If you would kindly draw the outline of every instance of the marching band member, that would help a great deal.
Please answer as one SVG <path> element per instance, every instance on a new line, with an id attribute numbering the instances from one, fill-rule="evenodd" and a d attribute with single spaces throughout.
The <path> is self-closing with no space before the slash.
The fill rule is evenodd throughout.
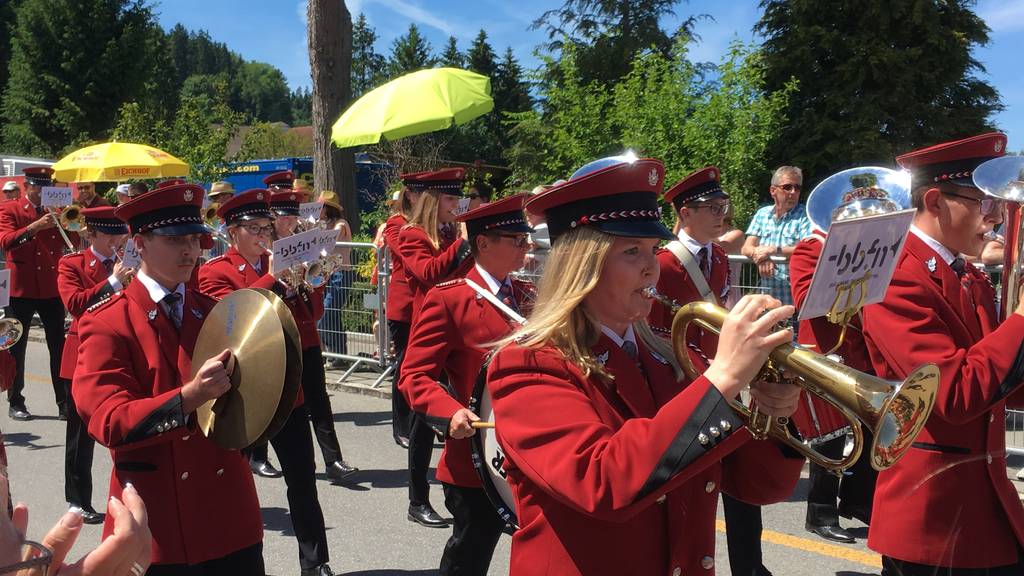
<path id="1" fill-rule="evenodd" d="M 308 363 L 309 335 L 303 319 L 309 315 L 307 304 L 296 295 L 283 294 L 282 285 L 269 269 L 271 265 L 266 249 L 273 232 L 270 207 L 271 193 L 263 189 L 252 189 L 237 195 L 219 207 L 218 216 L 226 223 L 231 246 L 223 256 L 211 260 L 201 267 L 199 277 L 201 291 L 215 298 L 222 298 L 239 289 L 253 287 L 273 290 L 282 296 L 292 313 L 299 328 L 303 351 L 303 382 L 307 380 L 306 372 L 317 367 Z M 290 517 L 298 545 L 301 574 L 320 576 L 334 574 L 328 565 L 329 555 L 324 520 L 315 483 L 315 462 L 304 394 L 300 393 L 286 423 L 270 441 L 279 457 L 286 485 Z"/>
<path id="2" fill-rule="evenodd" d="M 69 504 L 82 510 L 83 520 L 89 525 L 103 522 L 103 516 L 91 506 L 92 484 L 91 472 L 95 442 L 89 435 L 76 408 L 70 388 L 77 364 L 79 342 L 78 329 L 80 318 L 88 308 L 122 290 L 134 274 L 134 270 L 124 266 L 116 254 L 123 249 L 129 229 L 116 215 L 113 206 L 82 209 L 86 229 L 85 234 L 90 246 L 79 252 L 65 256 L 58 263 L 58 289 L 64 305 L 73 319 L 67 333 L 62 358 L 60 375 L 65 386 L 69 404 L 65 449 L 65 497 Z"/>
<path id="3" fill-rule="evenodd" d="M 917 440 L 896 465 L 878 474 L 868 546 L 882 554 L 883 574 L 890 576 L 945 575 L 976 575 L 997 576 L 1023 573 L 1024 511 L 1015 488 L 1008 479 L 1005 444 L 1005 408 L 1024 403 L 1019 391 L 1024 371 L 1024 301 L 997 327 L 994 291 L 986 275 L 964 260 L 963 255 L 978 255 L 985 243 L 985 233 L 1001 222 L 1001 202 L 975 188 L 970 176 L 981 162 L 1004 154 L 1006 135 L 991 133 L 913 151 L 896 158 L 900 166 L 911 171 L 911 202 L 917 213 L 883 302 L 865 307 L 861 315 L 868 354 L 879 377 L 898 380 L 923 362 L 937 363 L 941 376 L 933 412 Z"/>
<path id="4" fill-rule="evenodd" d="M 6 268 L 11 270 L 10 302 L 5 315 L 18 319 L 25 328 L 25 336 L 10 349 L 17 365 L 14 383 L 7 393 L 9 404 L 9 416 L 16 421 L 30 420 L 32 416 L 25 405 L 24 388 L 25 354 L 33 314 L 38 313 L 44 329 L 50 361 L 50 374 L 59 417 L 64 420 L 67 416 L 65 388 L 60 377 L 60 366 L 64 343 L 64 325 L 65 311 L 57 290 L 57 265 L 66 246 L 58 230 L 58 218 L 42 207 L 42 187 L 52 185 L 53 168 L 36 166 L 24 169 L 24 195 L 17 201 L 4 202 L 0 208 L 0 247 L 6 256 Z M 72 244 L 78 245 L 79 237 L 75 232 L 67 232 Z"/>
<path id="5" fill-rule="evenodd" d="M 472 263 L 468 242 L 464 235 L 453 242 L 442 242 L 440 226 L 455 223 L 455 211 L 462 196 L 464 169 L 454 168 L 420 175 L 417 179 L 425 188 L 418 199 L 408 223 L 399 232 L 397 251 L 402 262 L 411 297 L 412 322 L 414 322 L 428 290 L 442 282 L 463 276 Z M 435 436 L 429 426 L 419 418 L 413 416 L 409 439 L 409 504 L 408 519 L 429 527 L 446 527 L 448 523 L 435 512 L 430 503 L 427 476 Z"/>
<path id="6" fill-rule="evenodd" d="M 754 441 L 727 402 L 755 378 L 772 349 L 789 341 L 792 330 L 773 331 L 793 310 L 766 296 L 747 296 L 736 305 L 724 324 L 714 359 L 703 376 L 685 383 L 669 345 L 653 334 L 645 320 L 652 305 L 646 291 L 657 284 L 660 272 L 656 252 L 659 240 L 676 238 L 660 223 L 657 200 L 664 169 L 658 160 L 639 159 L 580 174 L 526 202 L 526 210 L 545 214 L 553 244 L 530 321 L 496 352 L 487 375 L 499 442 L 507 457 L 505 467 L 521 527 L 513 537 L 510 573 L 514 576 L 541 574 L 712 574 L 714 565 L 714 523 L 719 487 L 750 503 L 769 503 L 790 495 L 804 459 L 787 455 L 777 443 Z M 787 384 L 752 382 L 751 394 L 761 408 L 774 416 L 787 416 L 795 410 L 800 388 Z"/>
<path id="7" fill-rule="evenodd" d="M 271 193 L 292 190 L 295 178 L 294 173 L 290 170 L 286 170 L 270 174 L 262 179 L 263 183 Z"/>
<path id="8" fill-rule="evenodd" d="M 528 302 L 524 296 L 532 291 L 532 286 L 512 279 L 510 273 L 522 267 L 527 249 L 527 234 L 533 231 L 526 223 L 522 210 L 526 194 L 521 194 L 469 211 L 458 218 L 465 223 L 476 265 L 461 279 L 443 283 L 428 291 L 414 323 L 402 373 L 401 390 L 418 417 L 445 438 L 445 447 L 437 468 L 437 477 L 443 484 L 446 506 L 453 517 L 453 532 L 445 547 L 440 564 L 441 575 L 486 575 L 494 550 L 505 524 L 489 501 L 472 464 L 469 437 L 476 433 L 470 424 L 480 418 L 467 407 L 489 344 L 507 336 L 516 328 Z M 447 384 L 442 384 L 442 374 L 446 374 Z"/>
<path id="9" fill-rule="evenodd" d="M 261 514 L 252 476 L 240 451 L 222 449 L 199 432 L 193 414 L 199 406 L 226 393 L 231 385 L 225 365 L 230 355 L 229 349 L 199 366 L 193 379 L 191 356 L 201 325 L 216 301 L 186 287 L 200 252 L 200 237 L 207 232 L 200 211 L 204 191 L 197 185 L 181 185 L 146 193 L 117 208 L 115 214 L 128 223 L 142 261 L 134 280 L 121 292 L 92 306 L 79 320 L 79 354 L 72 387 L 75 403 L 91 436 L 110 449 L 113 462 L 109 495 L 120 498 L 126 484 L 131 483 L 146 501 L 153 538 L 153 565 L 147 574 L 154 576 L 189 574 L 264 574 Z M 103 534 L 108 537 L 114 529 L 114 521 L 108 514 Z"/>

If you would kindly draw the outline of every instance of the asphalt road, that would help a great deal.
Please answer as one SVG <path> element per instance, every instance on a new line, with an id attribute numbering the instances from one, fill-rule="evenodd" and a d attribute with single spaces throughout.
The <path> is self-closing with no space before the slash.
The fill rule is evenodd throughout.
<path id="1" fill-rule="evenodd" d="M 391 442 L 390 400 L 343 392 L 331 392 L 335 420 L 347 461 L 362 469 L 349 485 L 330 485 L 321 472 L 317 488 L 327 523 L 333 568 L 338 573 L 365 576 L 434 575 L 449 530 L 423 528 L 406 520 L 406 452 Z M 4 402 L 0 420 L 10 460 L 10 476 L 15 499 L 29 504 L 31 515 L 29 536 L 39 539 L 67 508 L 63 498 L 63 453 L 64 423 L 57 420 L 47 369 L 45 345 L 29 342 L 26 387 L 27 405 L 37 418 L 27 423 L 10 421 Z M 777 576 L 865 575 L 879 573 L 879 557 L 865 548 L 862 538 L 854 545 L 833 545 L 806 533 L 803 528 L 806 473 L 791 500 L 764 509 L 763 563 Z M 256 478 L 265 525 L 265 556 L 269 573 L 280 576 L 298 573 L 297 550 L 291 529 L 283 480 Z M 94 468 L 95 490 L 92 504 L 100 510 L 107 495 L 110 461 L 107 451 L 98 446 Z M 511 539 L 503 536 L 495 553 L 491 574 L 507 574 Z M 70 557 L 76 558 L 99 542 L 100 527 L 86 526 Z M 722 520 L 718 524 L 717 574 L 729 575 Z M 445 515 L 440 485 L 430 492 L 435 509 Z M 866 538 L 866 528 L 853 521 L 853 533 Z M 318 470 L 324 469 L 318 452 Z"/>

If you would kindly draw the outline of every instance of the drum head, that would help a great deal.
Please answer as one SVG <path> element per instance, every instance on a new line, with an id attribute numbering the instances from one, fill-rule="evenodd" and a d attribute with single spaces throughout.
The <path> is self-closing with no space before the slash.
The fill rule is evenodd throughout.
<path id="1" fill-rule="evenodd" d="M 471 438 L 473 464 L 482 482 L 484 491 L 502 519 L 515 529 L 519 528 L 514 506 L 514 500 L 511 489 L 506 479 L 506 473 L 504 469 L 505 456 L 497 441 L 495 429 L 481 428 Z M 484 421 L 494 421 L 490 395 L 486 387 L 486 380 L 483 373 L 486 368 L 486 364 L 478 378 L 468 407 Z"/>

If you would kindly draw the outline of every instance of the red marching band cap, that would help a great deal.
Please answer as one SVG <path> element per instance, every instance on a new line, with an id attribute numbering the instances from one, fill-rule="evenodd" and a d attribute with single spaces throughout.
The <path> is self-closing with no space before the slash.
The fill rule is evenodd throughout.
<path id="1" fill-rule="evenodd" d="M 659 238 L 670 240 L 676 237 L 661 223 L 658 199 L 663 184 L 664 166 L 659 159 L 629 159 L 614 158 L 595 161 L 580 169 L 567 181 L 529 198 L 524 206 L 529 212 L 545 216 L 553 243 L 564 233 L 581 226 L 592 226 L 603 232 L 614 236 Z M 591 172 L 591 165 L 597 168 Z"/>
<path id="2" fill-rule="evenodd" d="M 279 191 L 271 194 L 270 199 L 270 209 L 275 215 L 284 216 L 299 216 L 299 207 L 302 200 L 303 194 L 292 191 Z"/>
<path id="3" fill-rule="evenodd" d="M 122 235 L 128 233 L 128 225 L 116 215 L 116 208 L 111 206 L 100 206 L 102 207 L 86 208 L 81 210 L 81 213 L 84 218 L 86 228 L 91 231 L 114 235 Z"/>
<path id="4" fill-rule="evenodd" d="M 402 174 L 400 178 L 405 186 L 414 191 L 437 190 L 446 194 L 461 196 L 466 171 L 462 168 L 446 168 L 439 170 Z"/>
<path id="5" fill-rule="evenodd" d="M 688 203 L 709 201 L 715 199 L 728 199 L 729 195 L 721 188 L 720 181 L 721 174 L 717 167 L 710 166 L 695 171 L 673 186 L 665 193 L 664 198 L 667 202 L 671 202 L 677 209 Z"/>
<path id="6" fill-rule="evenodd" d="M 182 185 L 187 183 L 186 179 L 177 178 L 165 180 L 159 182 L 154 186 L 154 190 L 166 188 L 172 186 Z"/>
<path id="7" fill-rule="evenodd" d="M 501 231 L 519 233 L 531 233 L 535 231 L 527 223 L 523 210 L 526 199 L 531 196 L 527 193 L 521 193 L 479 207 L 458 216 L 455 220 L 465 222 L 469 237 L 492 231 Z"/>
<path id="8" fill-rule="evenodd" d="M 41 186 L 51 186 L 53 183 L 53 178 L 54 170 L 48 166 L 32 166 L 27 167 L 22 170 L 26 184 Z"/>
<path id="9" fill-rule="evenodd" d="M 218 207 L 217 215 L 228 224 L 263 218 L 272 218 L 270 207 L 271 192 L 265 189 L 258 188 L 248 190 L 236 195 Z"/>
<path id="10" fill-rule="evenodd" d="M 966 187 L 975 187 L 972 178 L 974 169 L 984 162 L 1004 155 L 1007 139 L 1005 133 L 993 132 L 954 141 L 938 144 L 903 154 L 896 158 L 897 165 L 911 172 L 911 188 L 945 182 Z"/>
<path id="11" fill-rule="evenodd" d="M 194 184 L 182 184 L 148 192 L 132 198 L 115 209 L 116 216 L 127 223 L 132 234 L 138 234 L 150 232 L 160 235 L 171 235 L 208 234 L 209 230 L 203 223 L 201 208 L 203 203 L 204 191 L 202 187 Z"/>
<path id="12" fill-rule="evenodd" d="M 263 182 L 268 189 L 279 188 L 289 189 L 293 188 L 294 174 L 291 170 L 287 170 L 271 174 L 263 178 Z"/>

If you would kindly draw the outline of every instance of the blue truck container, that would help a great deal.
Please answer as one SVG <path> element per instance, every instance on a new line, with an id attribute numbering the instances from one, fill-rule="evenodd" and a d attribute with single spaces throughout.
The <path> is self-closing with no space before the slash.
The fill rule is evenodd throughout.
<path id="1" fill-rule="evenodd" d="M 263 178 L 273 173 L 290 170 L 299 178 L 307 180 L 312 188 L 313 178 L 313 157 L 292 157 L 288 158 L 259 160 L 229 163 L 229 172 L 222 179 L 229 182 L 239 192 L 249 189 L 264 187 Z M 389 183 L 394 181 L 397 176 L 394 167 L 388 163 L 374 162 L 365 154 L 356 154 L 356 182 L 358 193 L 360 212 L 373 212 L 386 197 Z"/>

